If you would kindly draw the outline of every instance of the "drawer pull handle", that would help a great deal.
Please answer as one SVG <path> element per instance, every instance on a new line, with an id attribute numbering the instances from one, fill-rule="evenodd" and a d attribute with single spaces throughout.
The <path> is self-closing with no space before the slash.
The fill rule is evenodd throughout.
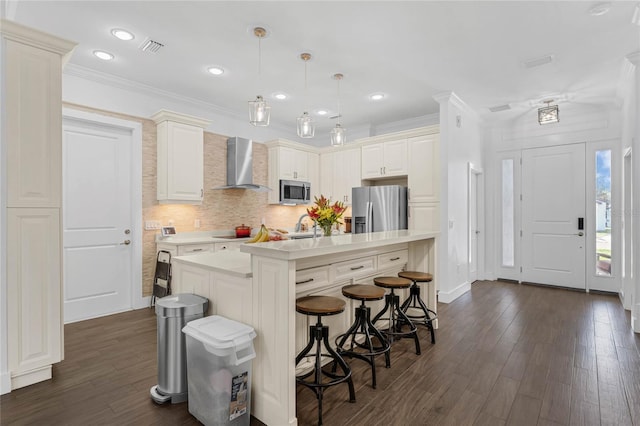
<path id="1" fill-rule="evenodd" d="M 196 252 L 204 250 L 202 248 L 198 248 L 196 249 L 192 249 L 192 252 Z"/>
<path id="2" fill-rule="evenodd" d="M 400 260 L 400 257 L 393 257 L 395 258 L 391 258 L 390 261 L 395 261 Z"/>
<path id="3" fill-rule="evenodd" d="M 364 268 L 364 265 L 359 265 L 361 266 L 353 267 L 350 268 L 352 271 L 362 269 Z"/>
<path id="4" fill-rule="evenodd" d="M 306 280 L 300 281 L 296 281 L 296 284 L 301 284 L 308 283 L 314 281 L 314 278 L 311 278 Z"/>

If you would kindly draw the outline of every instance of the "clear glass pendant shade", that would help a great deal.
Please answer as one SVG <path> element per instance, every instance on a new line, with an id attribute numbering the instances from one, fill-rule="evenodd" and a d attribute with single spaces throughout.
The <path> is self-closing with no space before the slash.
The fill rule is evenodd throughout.
<path id="1" fill-rule="evenodd" d="M 332 146 L 340 146 L 344 144 L 346 140 L 346 129 L 342 128 L 340 124 L 336 124 L 336 127 L 332 129 L 330 133 L 331 143 Z"/>
<path id="2" fill-rule="evenodd" d="M 299 137 L 304 138 L 314 138 L 315 126 L 312 117 L 310 117 L 308 113 L 304 112 L 301 116 L 297 118 L 297 133 Z"/>
<path id="3" fill-rule="evenodd" d="M 264 100 L 263 97 L 258 95 L 254 101 L 249 101 L 249 115 L 250 123 L 255 126 L 268 126 L 270 118 L 270 108 Z"/>

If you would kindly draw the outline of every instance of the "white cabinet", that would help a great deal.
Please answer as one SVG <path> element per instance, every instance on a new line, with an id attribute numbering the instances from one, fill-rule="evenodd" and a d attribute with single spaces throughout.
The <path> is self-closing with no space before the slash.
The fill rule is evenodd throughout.
<path id="1" fill-rule="evenodd" d="M 407 162 L 407 139 L 399 139 L 401 140 L 389 141 L 366 145 L 362 146 L 362 179 L 367 179 L 402 176 L 407 175 L 408 171 Z"/>
<path id="2" fill-rule="evenodd" d="M 10 21 L 1 20 L 0 61 L 2 68 L 0 107 L 4 114 L 3 127 L 2 150 L 6 155 L 6 202 L 4 214 L 6 218 L 6 275 L 7 289 L 6 300 L 0 301 L 6 309 L 7 351 L 8 355 L 7 364 L 12 390 L 52 378 L 52 364 L 63 360 L 62 280 L 61 203 L 62 183 L 62 67 L 76 43 L 51 36 Z"/>
<path id="3" fill-rule="evenodd" d="M 201 204 L 204 194 L 204 176 L 203 172 L 204 158 L 203 144 L 204 128 L 208 125 L 209 121 L 182 114 L 162 110 L 152 116 L 157 125 L 157 200 L 163 204 Z"/>
<path id="4" fill-rule="evenodd" d="M 347 205 L 351 205 L 352 188 L 361 186 L 360 167 L 361 153 L 359 148 L 349 148 L 321 154 L 320 162 L 321 166 L 320 171 L 321 191 L 323 195 L 330 197 L 332 201 L 340 201 Z"/>
<path id="5" fill-rule="evenodd" d="M 440 225 L 440 207 L 439 203 L 409 203 L 408 208 L 408 229 L 411 230 L 439 231 Z"/>
<path id="6" fill-rule="evenodd" d="M 214 246 L 214 251 L 219 252 L 217 251 L 222 251 L 226 250 L 231 251 L 240 251 L 241 242 L 221 242 L 219 243 L 215 243 Z"/>
<path id="7" fill-rule="evenodd" d="M 319 194 L 319 155 L 313 148 L 292 142 L 283 140 L 274 140 L 266 143 L 268 150 L 268 178 L 269 186 L 273 190 L 269 192 L 268 199 L 269 204 L 279 204 L 279 194 L 280 180 L 292 180 L 309 182 L 311 185 L 311 201 L 313 201 L 313 196 Z"/>
<path id="8" fill-rule="evenodd" d="M 439 201 L 440 174 L 439 161 L 439 134 L 432 134 L 408 138 L 408 203 L 427 202 L 431 203 Z"/>

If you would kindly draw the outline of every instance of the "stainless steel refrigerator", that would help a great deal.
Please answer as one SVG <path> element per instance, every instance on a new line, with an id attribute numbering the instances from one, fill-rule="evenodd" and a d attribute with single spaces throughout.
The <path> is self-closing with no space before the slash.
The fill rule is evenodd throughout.
<path id="1" fill-rule="evenodd" d="M 360 233 L 407 229 L 407 188 L 397 185 L 388 185 L 386 186 L 358 187 L 352 189 L 352 233 Z"/>

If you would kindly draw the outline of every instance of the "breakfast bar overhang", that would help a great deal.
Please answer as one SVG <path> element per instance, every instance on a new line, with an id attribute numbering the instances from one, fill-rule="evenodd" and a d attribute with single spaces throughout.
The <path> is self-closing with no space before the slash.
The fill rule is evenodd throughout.
<path id="1" fill-rule="evenodd" d="M 296 294 L 296 271 L 309 269 L 367 257 L 375 258 L 377 254 L 387 252 L 391 249 L 407 250 L 407 269 L 428 272 L 434 275 L 434 280 L 427 287 L 423 297 L 429 308 L 436 311 L 436 291 L 438 274 L 436 269 L 437 237 L 440 233 L 415 230 L 402 230 L 361 234 L 347 234 L 330 237 L 292 240 L 255 244 L 242 244 L 241 251 L 251 254 L 252 281 L 252 325 L 258 334 L 254 342 L 257 356 L 253 365 L 252 414 L 267 425 L 297 425 L 296 412 L 295 350 L 296 328 L 295 304 Z"/>

